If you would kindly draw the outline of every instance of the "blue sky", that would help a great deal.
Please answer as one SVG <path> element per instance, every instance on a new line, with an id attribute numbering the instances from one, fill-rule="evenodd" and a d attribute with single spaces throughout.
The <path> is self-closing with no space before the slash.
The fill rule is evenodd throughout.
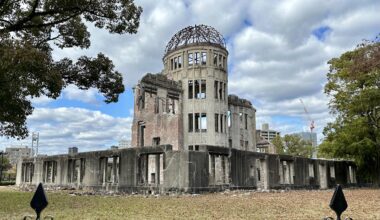
<path id="1" fill-rule="evenodd" d="M 68 147 L 77 146 L 81 151 L 103 149 L 115 144 L 122 140 L 130 140 L 133 106 L 133 97 L 132 88 L 145 73 L 157 73 L 163 69 L 162 58 L 166 44 L 175 33 L 186 26 L 197 24 L 206 24 L 214 27 L 226 38 L 229 55 L 229 93 L 251 100 L 257 110 L 257 129 L 264 123 L 269 123 L 271 128 L 285 134 L 307 130 L 309 123 L 299 99 L 302 99 L 315 122 L 318 139 L 323 138 L 321 133 L 326 123 L 333 120 L 334 116 L 329 114 L 327 105 L 329 99 L 322 93 L 328 69 L 327 60 L 338 56 L 345 51 L 351 50 L 364 39 L 373 39 L 380 31 L 380 20 L 377 15 L 380 10 L 380 2 L 373 0 L 358 1 L 354 0 L 341 1 L 299 0 L 280 1 L 276 0 L 261 1 L 257 0 L 236 1 L 232 0 L 196 0 L 192 1 L 162 0 L 153 1 L 142 0 L 134 2 L 144 8 L 138 33 L 134 35 L 112 35 L 89 24 L 89 30 L 91 34 L 91 47 L 85 51 L 77 48 L 61 50 L 56 47 L 52 56 L 57 60 L 66 57 L 74 59 L 82 55 L 94 56 L 101 51 L 114 61 L 115 69 L 123 73 L 126 90 L 121 96 L 118 103 L 105 104 L 95 88 L 84 92 L 73 86 L 67 87 L 56 101 L 43 97 L 32 100 L 36 111 L 27 119 L 30 132 L 38 131 L 40 135 L 40 152 L 50 154 L 66 152 Z M 12 139 L 0 138 L 0 150 L 9 146 L 30 145 L 31 137 L 21 141 Z"/>

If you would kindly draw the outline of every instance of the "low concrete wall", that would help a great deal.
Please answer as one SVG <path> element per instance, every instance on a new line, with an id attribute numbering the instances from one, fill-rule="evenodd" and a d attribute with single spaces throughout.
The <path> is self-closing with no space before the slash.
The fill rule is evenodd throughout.
<path id="1" fill-rule="evenodd" d="M 200 146 L 200 151 L 173 151 L 171 145 L 153 147 L 118 149 L 81 153 L 69 155 L 58 155 L 42 157 L 26 159 L 18 163 L 17 172 L 17 185 L 22 186 L 36 185 L 42 181 L 46 187 L 54 187 L 109 191 L 163 193 L 172 191 L 194 193 L 227 189 L 254 189 L 258 188 L 265 189 L 290 188 L 329 188 L 335 186 L 335 184 L 352 185 L 356 184 L 356 165 L 351 161 L 339 161 L 314 159 L 252 152 L 213 146 Z M 32 181 L 25 181 L 26 163 L 34 163 Z"/>

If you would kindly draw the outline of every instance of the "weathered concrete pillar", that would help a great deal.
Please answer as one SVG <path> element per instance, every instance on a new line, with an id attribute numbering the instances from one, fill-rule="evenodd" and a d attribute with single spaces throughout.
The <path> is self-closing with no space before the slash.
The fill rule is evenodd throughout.
<path id="1" fill-rule="evenodd" d="M 42 182 L 43 182 L 43 161 L 41 159 L 37 159 L 35 163 L 34 164 L 34 169 L 33 180 L 33 184 L 37 185 Z"/>
<path id="2" fill-rule="evenodd" d="M 209 154 L 209 185 L 215 185 L 215 155 L 211 154 Z"/>
<path id="3" fill-rule="evenodd" d="M 328 188 L 327 173 L 327 166 L 325 164 L 321 163 L 320 162 L 318 166 L 319 180 L 320 188 L 322 189 L 326 189 Z"/>
<path id="4" fill-rule="evenodd" d="M 279 161 L 279 170 L 280 180 L 280 184 L 284 184 L 285 182 L 284 172 L 283 163 L 281 160 L 277 160 Z"/>
<path id="5" fill-rule="evenodd" d="M 77 172 L 77 179 L 76 184 L 77 188 L 79 188 L 81 184 L 81 175 L 82 177 L 81 168 L 81 162 L 80 159 L 76 160 L 76 162 L 77 164 L 79 160 L 79 166 L 75 166 L 77 165 L 75 164 L 74 172 Z"/>
<path id="6" fill-rule="evenodd" d="M 262 178 L 261 176 L 262 180 L 263 186 L 264 189 L 268 189 L 270 188 L 269 185 L 269 178 L 268 161 L 268 156 L 266 156 L 265 159 L 260 159 L 260 164 L 262 172 Z"/>
<path id="7" fill-rule="evenodd" d="M 286 184 L 290 184 L 290 171 L 288 161 L 282 161 L 282 163 L 284 171 L 284 183 Z"/>
<path id="8" fill-rule="evenodd" d="M 225 183 L 228 184 L 230 183 L 230 179 L 229 175 L 230 169 L 230 165 L 229 161 L 228 156 L 224 156 L 225 171 L 224 173 L 225 179 Z"/>
<path id="9" fill-rule="evenodd" d="M 289 182 L 290 184 L 294 184 L 294 178 L 295 174 L 294 169 L 294 162 L 289 162 L 289 167 L 288 165 L 289 169 L 289 176 L 290 182 Z"/>
<path id="10" fill-rule="evenodd" d="M 22 173 L 25 173 L 23 172 L 22 171 L 23 168 L 22 159 L 19 159 L 17 162 L 16 169 L 17 173 L 16 171 L 16 185 L 19 186 L 20 186 L 22 179 Z"/>
<path id="11" fill-rule="evenodd" d="M 163 185 L 164 181 L 164 171 L 165 167 L 164 166 L 164 154 L 159 154 L 159 184 L 162 185 Z"/>
<path id="12" fill-rule="evenodd" d="M 223 183 L 223 178 L 222 161 L 222 156 L 215 156 L 215 182 L 216 184 L 220 184 Z"/>

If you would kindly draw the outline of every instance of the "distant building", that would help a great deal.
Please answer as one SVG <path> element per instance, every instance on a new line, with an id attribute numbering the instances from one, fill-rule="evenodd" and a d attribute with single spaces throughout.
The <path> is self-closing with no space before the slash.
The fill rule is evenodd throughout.
<path id="1" fill-rule="evenodd" d="M 263 125 L 262 123 L 262 128 L 261 130 L 257 130 L 257 136 L 264 138 L 265 140 L 272 141 L 276 136 L 280 136 L 280 132 L 274 130 L 270 130 L 269 128 L 269 124 L 268 123 L 264 123 Z"/>
<path id="2" fill-rule="evenodd" d="M 16 165 L 18 160 L 25 157 L 30 157 L 32 153 L 32 149 L 25 146 L 21 146 L 19 147 L 12 147 L 6 148 L 5 152 L 6 152 L 7 157 L 12 165 L 12 166 Z"/>
<path id="3" fill-rule="evenodd" d="M 269 141 L 264 139 L 265 138 L 259 137 L 258 138 L 258 142 L 256 144 L 257 152 L 266 153 L 270 153 L 275 154 L 276 152 L 275 146 Z"/>
<path id="4" fill-rule="evenodd" d="M 280 132 L 274 130 L 270 130 L 269 128 L 269 124 L 268 123 L 264 123 L 263 125 L 262 123 L 262 129 L 256 131 L 256 136 L 257 144 L 256 142 L 257 152 L 268 153 L 276 153 L 276 151 L 274 145 L 273 146 L 272 141 L 276 136 L 280 136 Z"/>
<path id="5" fill-rule="evenodd" d="M 68 154 L 70 155 L 79 153 L 78 152 L 78 148 L 76 147 L 72 147 L 68 148 Z"/>
<path id="6" fill-rule="evenodd" d="M 130 148 L 131 146 L 131 141 L 129 140 L 123 139 L 119 141 L 118 147 L 121 148 Z"/>

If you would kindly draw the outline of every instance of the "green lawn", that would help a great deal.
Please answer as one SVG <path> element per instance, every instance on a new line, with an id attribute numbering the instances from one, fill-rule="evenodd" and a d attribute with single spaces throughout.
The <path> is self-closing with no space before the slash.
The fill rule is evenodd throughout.
<path id="1" fill-rule="evenodd" d="M 194 196 L 189 195 L 149 197 L 140 196 L 73 196 L 63 192 L 47 192 L 49 206 L 44 210 L 43 215 L 51 215 L 58 219 L 311 219 L 321 219 L 326 216 L 334 216 L 328 205 L 332 195 L 333 191 L 305 191 L 307 190 L 278 193 L 234 192 L 209 194 Z M 344 190 L 349 207 L 343 216 L 350 216 L 354 219 L 380 219 L 380 190 L 364 189 Z M 28 205 L 34 193 L 3 189 L 0 192 L 0 219 L 22 219 L 23 216 L 33 214 L 33 210 Z"/>

